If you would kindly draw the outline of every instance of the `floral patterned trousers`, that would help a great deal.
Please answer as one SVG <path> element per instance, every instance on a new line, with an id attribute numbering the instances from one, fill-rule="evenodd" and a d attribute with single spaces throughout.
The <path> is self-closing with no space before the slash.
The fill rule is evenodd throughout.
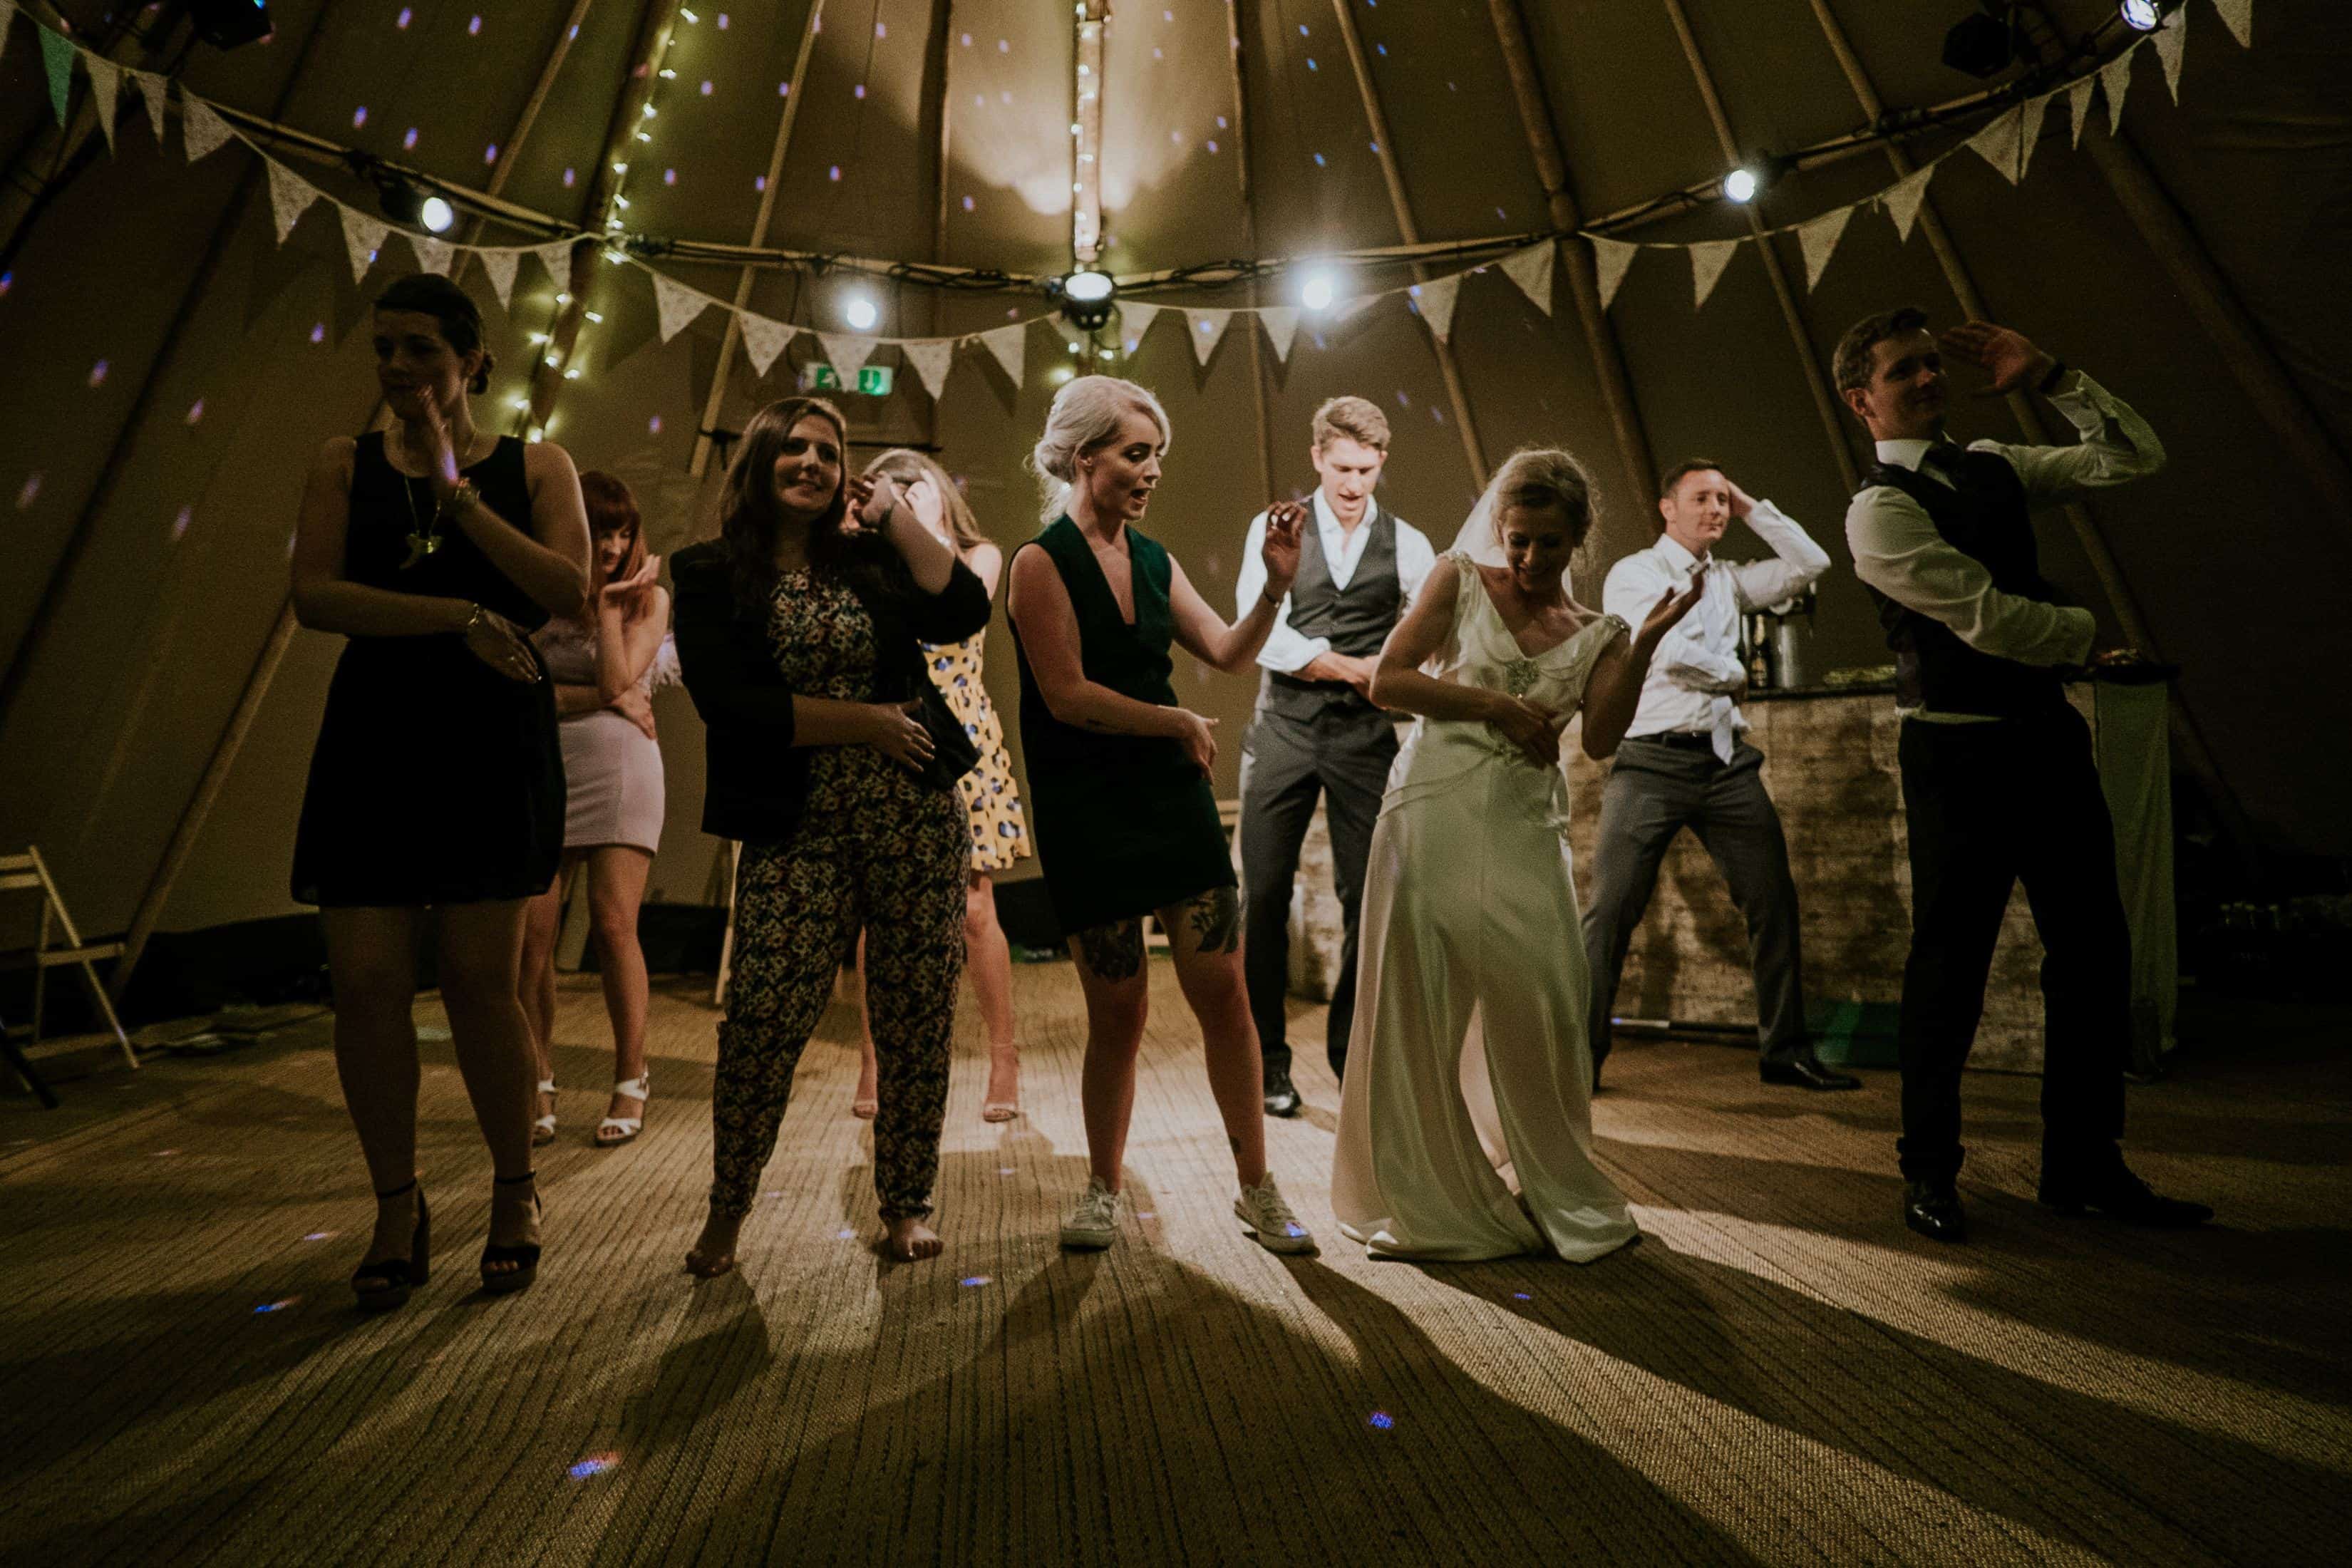
<path id="1" fill-rule="evenodd" d="M 924 789 L 874 753 L 859 750 L 822 760 L 853 764 L 810 793 L 808 813 L 788 840 L 745 843 L 737 888 L 736 946 L 714 1086 L 714 1212 L 735 1216 L 749 1213 L 776 1139 L 798 1061 L 830 998 L 835 977 L 866 931 L 866 1001 L 877 1062 L 879 1110 L 874 1121 L 875 1184 L 884 1220 L 928 1215 L 946 1102 L 955 1002 L 965 957 L 962 926 L 970 835 L 955 792 Z"/>

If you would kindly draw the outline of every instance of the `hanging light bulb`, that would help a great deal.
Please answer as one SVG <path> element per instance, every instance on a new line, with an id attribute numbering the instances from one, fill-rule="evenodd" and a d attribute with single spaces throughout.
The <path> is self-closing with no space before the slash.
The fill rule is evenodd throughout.
<path id="1" fill-rule="evenodd" d="M 2119 9 L 2120 19 L 2129 27 L 2137 31 L 2150 32 L 2157 30 L 2168 14 L 2179 8 L 2179 0 L 2122 0 Z"/>
<path id="2" fill-rule="evenodd" d="M 1723 180 L 1723 194 L 1731 201 L 1743 204 L 1753 200 L 1760 186 L 1759 177 L 1754 170 L 1744 166 L 1731 170 Z"/>
<path id="3" fill-rule="evenodd" d="M 878 308 L 870 298 L 863 294 L 854 294 L 847 299 L 843 307 L 844 319 L 854 331 L 863 331 L 870 330 L 878 322 Z"/>
<path id="4" fill-rule="evenodd" d="M 1328 309 L 1336 299 L 1336 282 L 1330 272 L 1319 269 L 1307 274 L 1301 287 L 1300 299 L 1305 308 L 1312 311 L 1319 311 Z"/>

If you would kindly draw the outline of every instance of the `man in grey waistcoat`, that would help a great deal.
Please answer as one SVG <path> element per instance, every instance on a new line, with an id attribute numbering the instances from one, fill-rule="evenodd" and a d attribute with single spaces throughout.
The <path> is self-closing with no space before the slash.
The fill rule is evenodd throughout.
<path id="1" fill-rule="evenodd" d="M 1318 796 L 1324 799 L 1343 930 L 1340 969 L 1329 1005 L 1326 1048 L 1335 1076 L 1342 1073 L 1352 1024 L 1361 900 L 1371 836 L 1397 746 L 1393 721 L 1368 698 L 1378 653 L 1434 564 L 1434 552 L 1425 536 L 1372 499 L 1386 459 L 1391 427 L 1378 406 L 1360 397 L 1340 396 L 1325 402 L 1313 416 L 1311 458 L 1318 477 L 1298 572 L 1257 661 L 1265 671 L 1255 719 L 1244 742 L 1240 837 L 1245 910 L 1244 978 L 1264 1058 L 1265 1110 L 1275 1116 L 1295 1116 L 1301 1103 L 1291 1079 L 1285 1011 L 1289 965 L 1288 920 L 1300 849 Z M 1250 522 L 1236 593 L 1237 610 L 1245 615 L 1267 588 L 1259 557 L 1265 514 Z"/>

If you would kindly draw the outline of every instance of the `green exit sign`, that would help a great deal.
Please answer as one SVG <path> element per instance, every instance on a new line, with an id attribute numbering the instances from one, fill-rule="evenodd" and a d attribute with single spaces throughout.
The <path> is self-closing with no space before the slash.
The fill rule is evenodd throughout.
<path id="1" fill-rule="evenodd" d="M 801 388 L 805 391 L 838 392 L 845 389 L 836 370 L 830 363 L 819 361 L 802 367 Z M 887 366 L 867 365 L 859 369 L 854 392 L 863 395 L 886 396 L 891 393 L 894 383 L 894 370 Z"/>

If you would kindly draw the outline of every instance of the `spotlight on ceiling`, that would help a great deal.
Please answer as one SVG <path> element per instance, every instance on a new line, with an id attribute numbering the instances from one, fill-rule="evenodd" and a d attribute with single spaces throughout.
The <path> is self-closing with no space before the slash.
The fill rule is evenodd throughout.
<path id="1" fill-rule="evenodd" d="M 205 42 L 225 49 L 271 37 L 273 27 L 266 0 L 193 0 L 188 7 L 196 35 Z"/>
<path id="2" fill-rule="evenodd" d="M 1336 280 L 1329 271 L 1317 270 L 1307 274 L 1301 286 L 1300 301 L 1309 311 L 1319 311 L 1328 309 L 1334 302 L 1337 291 Z"/>
<path id="3" fill-rule="evenodd" d="M 433 234 L 446 233 L 454 225 L 456 215 L 453 205 L 440 194 L 425 191 L 400 174 L 379 172 L 375 176 L 380 206 L 385 216 L 397 224 L 421 227 Z"/>
<path id="4" fill-rule="evenodd" d="M 1090 268 L 1075 271 L 1048 284 L 1048 296 L 1058 300 L 1060 312 L 1073 326 L 1090 333 L 1099 330 L 1108 322 L 1117 292 L 1114 279 L 1102 271 Z"/>
<path id="5" fill-rule="evenodd" d="M 854 331 L 863 331 L 870 330 L 878 322 L 878 309 L 872 299 L 863 294 L 854 294 L 848 298 L 843 307 L 844 319 Z"/>
<path id="6" fill-rule="evenodd" d="M 2122 0 L 2119 9 L 2120 19 L 2130 28 L 2142 32 L 2153 32 L 2161 25 L 2165 17 L 2179 7 L 2180 0 Z"/>
<path id="7" fill-rule="evenodd" d="M 1732 170 L 1724 177 L 1723 193 L 1727 198 L 1736 203 L 1747 203 L 1752 201 L 1761 188 L 1761 180 L 1757 171 L 1749 167 L 1742 166 Z"/>
<path id="8" fill-rule="evenodd" d="M 1947 67 L 1979 79 L 1989 79 L 2009 67 L 2016 58 L 2015 23 L 2006 0 L 1984 0 L 1983 8 L 1954 24 L 1945 36 L 1941 58 Z"/>

